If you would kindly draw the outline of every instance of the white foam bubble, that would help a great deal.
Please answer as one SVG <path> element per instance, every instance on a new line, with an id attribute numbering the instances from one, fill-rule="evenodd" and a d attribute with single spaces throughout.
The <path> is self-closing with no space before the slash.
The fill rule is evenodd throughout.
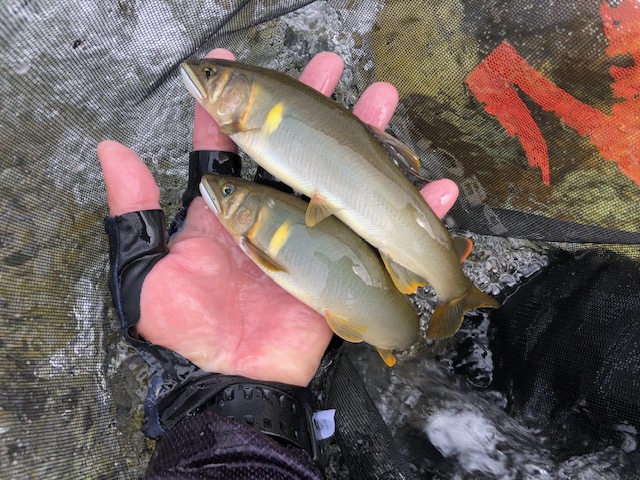
<path id="1" fill-rule="evenodd" d="M 480 472 L 495 475 L 506 475 L 508 471 L 505 454 L 500 450 L 499 444 L 506 440 L 489 421 L 476 413 L 469 411 L 458 411 L 442 410 L 428 420 L 425 426 L 425 432 L 433 445 L 446 458 L 457 458 L 459 464 L 466 472 Z"/>

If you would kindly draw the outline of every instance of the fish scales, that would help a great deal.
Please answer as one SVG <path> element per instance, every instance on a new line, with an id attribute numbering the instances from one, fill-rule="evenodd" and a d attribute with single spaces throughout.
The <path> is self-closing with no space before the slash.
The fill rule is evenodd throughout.
<path id="1" fill-rule="evenodd" d="M 297 190 L 311 196 L 317 191 L 329 203 L 336 206 L 349 205 L 350 210 L 341 209 L 335 214 L 364 238 L 375 237 L 371 243 L 382 251 L 403 251 L 392 255 L 396 261 L 415 271 L 417 267 L 411 268 L 412 259 L 425 257 L 425 245 L 432 249 L 441 243 L 439 255 L 458 268 L 458 260 L 453 253 L 443 228 L 434 228 L 433 233 L 425 232 L 412 215 L 423 214 L 426 223 L 440 223 L 430 209 L 419 210 L 415 205 L 422 206 L 425 202 L 401 171 L 388 159 L 388 155 L 376 139 L 372 137 L 361 123 L 354 120 L 349 111 L 335 110 L 335 102 L 323 105 L 336 114 L 330 123 L 315 120 L 322 114 L 322 108 L 295 100 L 301 97 L 295 84 L 287 91 L 281 92 L 270 79 L 260 79 L 264 93 L 261 99 L 262 107 L 250 106 L 245 122 L 248 131 L 235 133 L 232 138 L 259 164 Z M 284 119 L 273 133 L 264 134 L 260 129 L 268 112 L 283 96 L 284 102 Z M 432 273 L 424 278 L 435 285 Z M 298 158 L 292 162 L 281 162 L 282 158 Z M 385 160 L 375 163 L 371 162 L 372 157 Z M 395 195 L 384 195 L 390 191 Z M 274 90 L 281 94 L 273 95 Z"/>
<path id="2" fill-rule="evenodd" d="M 451 336 L 459 328 L 464 311 L 485 306 L 497 307 L 497 302 L 473 286 L 463 273 L 449 233 L 407 177 L 392 161 L 388 152 L 366 126 L 350 112 L 335 102 L 286 75 L 257 67 L 223 60 L 185 62 L 182 67 L 185 85 L 231 138 L 261 166 L 287 184 L 311 198 L 307 223 L 313 225 L 332 213 L 380 251 L 396 285 L 405 293 L 413 292 L 419 285 L 432 284 L 438 296 L 438 303 L 428 333 L 435 337 Z"/>
<path id="3" fill-rule="evenodd" d="M 406 349 L 417 340 L 419 328 L 418 316 L 408 299 L 397 290 L 374 249 L 337 219 L 330 218 L 315 227 L 307 227 L 305 223 L 306 202 L 290 194 L 240 179 L 210 175 L 203 177 L 201 190 L 205 199 L 225 227 L 239 244 L 250 240 L 252 249 L 259 251 L 261 255 L 251 257 L 273 280 L 294 296 L 326 317 L 327 312 L 352 324 L 366 327 L 360 339 L 382 350 Z M 233 185 L 233 193 L 225 196 L 223 192 L 226 185 Z"/>

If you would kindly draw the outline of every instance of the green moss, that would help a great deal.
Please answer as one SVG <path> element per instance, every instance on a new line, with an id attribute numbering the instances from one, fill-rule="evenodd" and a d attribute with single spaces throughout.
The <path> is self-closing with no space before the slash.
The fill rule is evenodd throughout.
<path id="1" fill-rule="evenodd" d="M 397 87 L 401 97 L 412 94 L 427 92 L 432 100 L 439 103 L 446 102 L 455 110 L 463 107 L 466 102 L 464 79 L 479 61 L 476 42 L 468 29 L 464 28 L 462 5 L 447 1 L 437 1 L 420 0 L 411 3 L 411 10 L 404 2 L 398 1 L 386 3 L 380 14 L 372 44 L 377 81 L 392 81 Z"/>

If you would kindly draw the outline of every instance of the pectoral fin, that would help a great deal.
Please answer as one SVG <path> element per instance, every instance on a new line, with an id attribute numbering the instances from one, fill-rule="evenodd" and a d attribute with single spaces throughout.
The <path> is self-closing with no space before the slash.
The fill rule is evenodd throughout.
<path id="1" fill-rule="evenodd" d="M 472 241 L 464 237 L 458 236 L 453 236 L 452 240 L 454 249 L 460 260 L 462 262 L 468 257 L 472 250 L 473 245 Z"/>
<path id="2" fill-rule="evenodd" d="M 337 209 L 323 199 L 320 195 L 314 194 L 311 199 L 307 208 L 305 218 L 305 222 L 308 227 L 312 227 L 324 219 L 335 213 Z"/>
<path id="3" fill-rule="evenodd" d="M 222 133 L 226 135 L 231 135 L 235 134 L 239 132 L 244 132 L 248 130 L 244 127 L 238 122 L 231 122 L 233 123 L 229 123 L 222 125 L 220 125 L 219 130 Z"/>
<path id="4" fill-rule="evenodd" d="M 396 359 L 391 350 L 389 350 L 377 348 L 377 351 L 384 361 L 387 366 L 391 367 L 395 365 L 397 360 Z"/>
<path id="5" fill-rule="evenodd" d="M 336 335 L 349 342 L 357 343 L 362 342 L 364 335 L 368 328 L 367 326 L 351 322 L 347 319 L 338 315 L 334 314 L 329 311 L 325 311 L 325 319 L 330 327 Z"/>
<path id="6" fill-rule="evenodd" d="M 259 248 L 247 237 L 242 237 L 240 244 L 241 249 L 258 265 L 271 272 L 288 272 L 288 270 L 273 257 Z"/>
<path id="7" fill-rule="evenodd" d="M 420 161 L 418 155 L 410 148 L 398 139 L 383 130 L 369 124 L 365 124 L 367 128 L 382 145 L 389 154 L 396 165 L 405 172 L 416 177 L 421 180 L 426 182 L 429 181 L 420 176 Z"/>
<path id="8" fill-rule="evenodd" d="M 404 294 L 409 294 L 414 293 L 420 287 L 427 285 L 427 281 L 421 277 L 409 270 L 393 261 L 389 256 L 381 252 L 380 253 L 381 257 L 397 289 Z"/>

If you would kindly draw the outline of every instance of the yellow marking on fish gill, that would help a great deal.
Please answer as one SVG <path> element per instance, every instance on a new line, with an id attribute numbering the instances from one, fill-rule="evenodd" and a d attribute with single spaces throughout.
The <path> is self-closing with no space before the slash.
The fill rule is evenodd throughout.
<path id="1" fill-rule="evenodd" d="M 271 134 L 277 129 L 283 118 L 283 114 L 284 106 L 282 102 L 277 102 L 272 108 L 267 115 L 264 122 L 262 126 L 262 130 L 267 134 Z"/>
<path id="2" fill-rule="evenodd" d="M 282 247 L 285 243 L 289 236 L 291 232 L 290 230 L 291 224 L 285 221 L 276 231 L 273 236 L 268 246 L 268 252 L 270 256 L 275 258 Z"/>

